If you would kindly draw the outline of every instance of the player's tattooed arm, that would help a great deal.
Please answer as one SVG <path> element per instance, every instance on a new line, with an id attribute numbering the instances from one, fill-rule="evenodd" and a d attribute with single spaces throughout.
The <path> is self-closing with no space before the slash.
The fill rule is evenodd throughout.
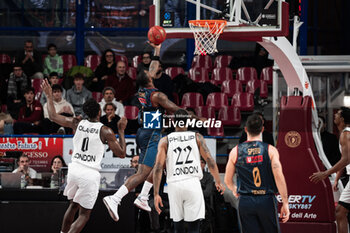
<path id="1" fill-rule="evenodd" d="M 159 68 L 159 61 L 157 60 L 152 60 L 149 67 L 148 74 L 150 77 L 155 78 L 156 76 L 156 74 Z M 161 45 L 156 45 L 152 43 L 148 43 L 154 48 L 154 56 L 155 56 L 159 57 L 160 53 L 160 51 Z"/>
<path id="2" fill-rule="evenodd" d="M 152 103 L 162 106 L 167 112 L 172 113 L 176 112 L 180 107 L 176 105 L 176 104 L 169 100 L 167 96 L 164 93 L 160 92 L 156 92 L 156 93 L 152 95 Z"/>
<path id="3" fill-rule="evenodd" d="M 213 176 L 215 180 L 217 190 L 223 194 L 225 189 L 224 185 L 221 182 L 221 180 L 219 174 L 218 168 L 216 163 L 212 157 L 208 148 L 203 137 L 200 133 L 196 133 L 196 138 L 200 153 L 204 160 L 206 161 L 210 172 Z"/>

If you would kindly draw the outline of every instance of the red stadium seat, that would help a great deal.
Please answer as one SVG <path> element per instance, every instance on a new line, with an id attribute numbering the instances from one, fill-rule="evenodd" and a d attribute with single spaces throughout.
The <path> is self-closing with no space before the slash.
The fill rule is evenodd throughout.
<path id="1" fill-rule="evenodd" d="M 255 94 L 253 93 L 257 90 L 256 89 L 260 88 L 260 80 L 249 80 L 246 85 L 246 92 L 248 93 Z"/>
<path id="2" fill-rule="evenodd" d="M 210 128 L 208 128 L 208 135 L 213 136 L 222 136 L 220 137 L 224 136 L 224 132 L 223 125 L 222 123 L 220 128 L 214 128 L 216 127 Z"/>
<path id="3" fill-rule="evenodd" d="M 233 78 L 231 69 L 226 67 L 221 67 L 223 68 L 217 68 L 213 69 L 211 80 L 212 82 L 213 80 L 216 84 L 214 85 L 220 85 L 226 80 L 232 80 Z"/>
<path id="4" fill-rule="evenodd" d="M 11 60 L 10 56 L 6 54 L 0 54 L 0 64 L 7 63 L 12 63 Z"/>
<path id="5" fill-rule="evenodd" d="M 172 78 L 170 79 L 173 79 L 180 74 L 184 74 L 185 73 L 182 67 L 168 67 L 165 71 L 166 74 Z"/>
<path id="6" fill-rule="evenodd" d="M 214 62 L 214 66 L 215 68 L 228 67 L 232 59 L 232 56 L 228 55 L 220 55 L 216 57 Z"/>
<path id="7" fill-rule="evenodd" d="M 221 88 L 222 93 L 228 94 L 227 95 L 228 97 L 232 97 L 234 94 L 238 93 L 242 93 L 243 91 L 242 85 L 240 81 L 238 80 L 227 80 L 223 82 Z"/>
<path id="8" fill-rule="evenodd" d="M 200 106 L 195 108 L 195 112 L 198 117 L 211 118 L 215 118 L 215 109 L 212 107 L 204 106 Z"/>
<path id="9" fill-rule="evenodd" d="M 269 94 L 268 90 L 268 86 L 266 81 L 262 80 L 260 80 L 260 97 L 263 98 L 268 98 L 268 94 Z"/>
<path id="10" fill-rule="evenodd" d="M 142 56 L 141 55 L 137 55 L 133 57 L 132 63 L 132 67 L 137 68 L 138 67 L 138 63 L 139 65 L 142 61 Z"/>
<path id="11" fill-rule="evenodd" d="M 94 71 L 101 62 L 101 56 L 95 54 L 93 55 L 88 55 L 85 59 L 85 63 L 84 65 Z"/>
<path id="12" fill-rule="evenodd" d="M 69 54 L 64 54 L 66 55 L 61 55 L 63 62 L 63 71 L 66 72 L 73 67 L 77 65 L 77 63 L 75 55 Z"/>
<path id="13" fill-rule="evenodd" d="M 127 57 L 123 55 L 115 54 L 115 62 L 117 63 L 119 61 L 124 61 L 127 68 L 128 66 L 128 61 Z"/>
<path id="14" fill-rule="evenodd" d="M 191 68 L 189 71 L 189 78 L 193 80 L 195 82 L 207 82 L 211 81 L 209 79 L 208 70 L 204 68 L 195 67 L 197 68 Z"/>
<path id="15" fill-rule="evenodd" d="M 139 111 L 138 107 L 134 106 L 125 106 L 124 109 L 125 113 L 125 117 L 130 120 L 133 120 L 137 119 Z"/>
<path id="16" fill-rule="evenodd" d="M 223 125 L 232 126 L 240 126 L 241 122 L 241 114 L 239 109 L 235 107 L 229 106 L 231 107 L 224 107 L 220 108 L 218 115 L 218 119 L 222 121 Z"/>
<path id="17" fill-rule="evenodd" d="M 92 92 L 92 97 L 98 102 L 100 102 L 102 100 L 103 96 L 101 92 Z"/>
<path id="18" fill-rule="evenodd" d="M 246 87 L 246 92 L 254 95 L 255 92 L 258 87 L 260 92 L 259 94 L 261 98 L 267 98 L 268 96 L 268 90 L 267 83 L 265 81 L 261 80 L 249 80 Z"/>
<path id="19" fill-rule="evenodd" d="M 41 84 L 43 80 L 44 79 L 32 79 L 31 82 L 32 82 L 32 86 L 35 90 L 35 93 L 41 92 L 42 91 Z"/>
<path id="20" fill-rule="evenodd" d="M 234 95 L 231 102 L 231 106 L 236 107 L 240 109 L 240 111 L 253 111 L 254 109 L 254 101 L 253 94 L 247 93 L 238 93 Z"/>
<path id="21" fill-rule="evenodd" d="M 136 80 L 137 76 L 137 69 L 133 67 L 128 67 L 127 69 L 127 73 L 131 79 Z"/>
<path id="22" fill-rule="evenodd" d="M 236 79 L 242 82 L 242 84 L 246 85 L 248 81 L 253 79 L 257 79 L 257 72 L 255 68 L 253 67 L 242 67 L 237 70 Z"/>
<path id="23" fill-rule="evenodd" d="M 260 80 L 262 80 L 266 81 L 268 85 L 272 85 L 273 77 L 273 71 L 272 67 L 266 67 L 262 69 L 260 76 Z"/>
<path id="24" fill-rule="evenodd" d="M 200 56 L 196 56 L 193 58 L 191 67 L 193 68 L 197 67 L 201 67 L 205 68 L 210 71 L 212 70 L 212 61 L 211 57 L 207 55 L 206 56 L 202 56 L 198 55 Z"/>
<path id="25" fill-rule="evenodd" d="M 183 95 L 181 105 L 185 108 L 189 107 L 190 108 L 194 108 L 199 106 L 203 106 L 204 104 L 203 97 L 201 93 L 192 92 L 188 92 Z"/>
<path id="26" fill-rule="evenodd" d="M 217 110 L 224 106 L 228 106 L 228 98 L 226 94 L 222 93 L 214 92 L 215 93 L 210 93 L 207 98 L 206 103 L 207 106 L 211 106 L 212 107 L 216 110 Z"/>

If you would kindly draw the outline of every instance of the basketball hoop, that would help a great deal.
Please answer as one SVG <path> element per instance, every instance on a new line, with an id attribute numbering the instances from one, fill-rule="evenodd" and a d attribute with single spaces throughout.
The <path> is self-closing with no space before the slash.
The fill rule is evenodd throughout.
<path id="1" fill-rule="evenodd" d="M 195 43 L 195 50 L 194 54 L 199 55 L 203 55 L 212 54 L 216 52 L 218 52 L 216 48 L 217 41 L 224 28 L 227 24 L 228 23 L 224 20 L 190 20 L 189 23 L 191 29 L 194 35 Z"/>

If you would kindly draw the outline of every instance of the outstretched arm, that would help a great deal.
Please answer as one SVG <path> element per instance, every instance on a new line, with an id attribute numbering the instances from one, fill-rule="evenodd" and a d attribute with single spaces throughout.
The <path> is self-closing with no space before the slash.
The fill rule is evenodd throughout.
<path id="1" fill-rule="evenodd" d="M 118 127 L 119 143 L 115 136 L 114 132 L 109 127 L 105 126 L 104 125 L 101 129 L 101 139 L 104 143 L 108 143 L 109 148 L 112 150 L 114 156 L 120 157 L 121 158 L 125 158 L 126 154 L 126 147 L 124 131 L 126 127 L 127 123 L 127 118 L 123 117 L 119 120 L 118 125 Z"/>
<path id="2" fill-rule="evenodd" d="M 208 148 L 203 137 L 200 133 L 196 133 L 196 138 L 199 149 L 201 155 L 207 163 L 210 173 L 212 174 L 215 180 L 215 185 L 218 191 L 222 193 L 220 194 L 223 194 L 225 190 L 225 186 L 221 183 L 221 180 L 219 174 L 218 168 L 216 163 L 212 157 Z"/>
<path id="3" fill-rule="evenodd" d="M 234 184 L 233 179 L 235 172 L 235 163 L 237 159 L 237 146 L 231 150 L 231 151 L 229 155 L 229 159 L 226 166 L 225 172 L 225 176 L 224 181 L 228 188 L 229 189 L 230 189 L 235 197 L 238 197 L 237 188 L 238 187 Z"/>
<path id="4" fill-rule="evenodd" d="M 161 210 L 159 206 L 163 207 L 162 200 L 159 194 L 159 188 L 161 180 L 163 170 L 166 158 L 166 154 L 168 145 L 167 137 L 163 137 L 160 141 L 158 145 L 158 151 L 154 168 L 153 174 L 153 178 L 154 198 L 154 203 L 156 210 L 160 215 L 161 211 Z"/>
<path id="5" fill-rule="evenodd" d="M 270 145 L 269 148 L 269 154 L 271 162 L 271 166 L 275 181 L 280 195 L 282 199 L 281 216 L 283 224 L 284 223 L 288 221 L 290 212 L 289 213 L 289 208 L 288 197 L 286 181 L 282 171 L 282 166 L 279 159 L 279 155 L 278 151 L 275 147 Z"/>
<path id="6" fill-rule="evenodd" d="M 313 173 L 309 178 L 312 182 L 317 183 L 322 180 L 326 178 L 330 175 L 341 170 L 350 163 L 350 133 L 348 132 L 343 132 L 340 137 L 341 153 L 341 159 L 331 168 L 325 171 Z"/>
<path id="7" fill-rule="evenodd" d="M 49 119 L 60 125 L 65 127 L 69 127 L 73 129 L 74 130 L 76 130 L 77 126 L 78 126 L 80 119 L 71 117 L 67 117 L 56 113 L 56 112 L 53 101 L 52 94 L 52 89 L 48 81 L 49 80 L 44 79 L 41 85 L 41 86 L 47 98 L 47 108 L 49 116 Z"/>
<path id="8" fill-rule="evenodd" d="M 154 79 L 156 76 L 157 70 L 158 72 L 159 64 L 159 60 L 152 60 L 149 67 L 148 75 Z M 148 42 L 154 49 L 154 56 L 159 57 L 160 53 L 161 44 L 157 45 L 156 45 L 152 43 Z"/>

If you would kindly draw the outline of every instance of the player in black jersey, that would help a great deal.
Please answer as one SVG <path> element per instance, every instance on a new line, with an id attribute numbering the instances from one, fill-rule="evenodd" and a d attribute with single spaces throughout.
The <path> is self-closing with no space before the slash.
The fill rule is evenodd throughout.
<path id="1" fill-rule="evenodd" d="M 285 179 L 282 171 L 282 167 L 279 158 L 279 153 L 275 147 L 262 142 L 261 134 L 263 130 L 263 123 L 260 116 L 254 114 L 248 117 L 245 129 L 248 135 L 248 140 L 238 145 L 230 151 L 229 160 L 226 167 L 225 182 L 228 188 L 233 192 L 234 196 L 239 198 L 239 204 L 238 209 L 240 222 L 243 233 L 254 233 L 258 232 L 273 233 L 278 233 L 280 230 L 278 219 L 277 202 L 275 195 L 278 191 L 281 196 L 283 204 L 281 210 L 280 216 L 283 222 L 287 222 L 290 214 L 289 209 L 287 189 Z M 233 183 L 233 177 L 236 172 L 238 187 Z"/>

